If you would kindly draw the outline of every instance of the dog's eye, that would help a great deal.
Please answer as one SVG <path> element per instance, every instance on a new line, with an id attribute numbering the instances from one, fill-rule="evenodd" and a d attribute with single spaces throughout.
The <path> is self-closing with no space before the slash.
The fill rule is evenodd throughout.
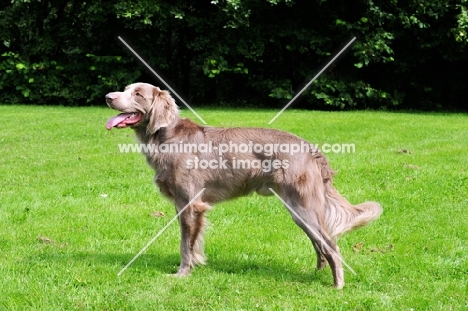
<path id="1" fill-rule="evenodd" d="M 137 92 L 136 91 L 135 95 L 141 97 L 143 97 L 141 93 Z"/>

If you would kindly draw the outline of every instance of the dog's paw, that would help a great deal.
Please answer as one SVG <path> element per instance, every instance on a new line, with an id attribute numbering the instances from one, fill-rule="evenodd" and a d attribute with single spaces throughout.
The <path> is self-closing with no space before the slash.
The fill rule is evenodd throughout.
<path id="1" fill-rule="evenodd" d="M 322 259 L 317 260 L 317 270 L 321 270 L 325 268 L 327 266 L 327 262 L 325 258 L 320 258 Z"/>
<path id="2" fill-rule="evenodd" d="M 345 284 L 344 282 L 338 282 L 340 283 L 335 283 L 334 285 L 335 289 L 339 290 L 343 289 L 343 288 Z"/>
<path id="3" fill-rule="evenodd" d="M 171 275 L 177 277 L 182 277 L 189 276 L 191 271 L 191 268 L 189 267 L 179 267 L 178 272 L 174 274 Z"/>
<path id="4" fill-rule="evenodd" d="M 185 277 L 190 276 L 190 273 L 182 273 L 177 272 L 177 273 L 170 274 L 170 273 L 165 275 L 168 277 L 174 277 L 181 278 Z"/>

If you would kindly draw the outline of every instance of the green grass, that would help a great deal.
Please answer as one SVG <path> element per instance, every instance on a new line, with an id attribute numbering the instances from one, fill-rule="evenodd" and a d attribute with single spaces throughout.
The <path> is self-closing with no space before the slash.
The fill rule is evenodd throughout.
<path id="1" fill-rule="evenodd" d="M 117 144 L 135 142 L 131 130 L 105 130 L 105 121 L 115 112 L 105 108 L 81 108 L 0 106 L 3 124 L 0 136 L 0 310 L 7 310 L 277 310 L 468 310 L 468 116 L 459 114 L 421 114 L 370 112 L 321 112 L 288 110 L 270 126 L 294 133 L 314 143 L 353 143 L 357 147 L 354 154 L 328 154 L 331 165 L 337 172 L 335 184 L 339 191 L 353 203 L 371 200 L 379 201 L 385 210 L 381 218 L 370 225 L 341 237 L 339 244 L 344 258 L 357 274 L 345 271 L 346 287 L 340 292 L 333 288 L 330 268 L 315 272 L 315 254 L 310 243 L 276 198 L 252 196 L 217 205 L 209 216 L 211 224 L 206 236 L 207 266 L 199 267 L 188 278 L 176 278 L 165 275 L 176 271 L 179 260 L 179 229 L 175 223 L 118 278 L 117 273 L 174 216 L 174 207 L 160 196 L 152 181 L 153 173 L 140 154 L 120 154 Z M 277 110 L 216 110 L 202 109 L 196 111 L 211 125 L 265 127 Z M 164 212 L 164 217 L 149 216 L 156 211 Z M 188 111 L 182 114 L 196 120 Z"/>

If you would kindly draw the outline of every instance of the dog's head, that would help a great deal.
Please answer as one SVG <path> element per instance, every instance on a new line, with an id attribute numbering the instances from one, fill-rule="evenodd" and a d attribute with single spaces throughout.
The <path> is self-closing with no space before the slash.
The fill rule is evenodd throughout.
<path id="1" fill-rule="evenodd" d="M 108 131 L 114 127 L 119 128 L 131 127 L 132 128 L 145 128 L 148 134 L 154 134 L 159 128 L 167 126 L 174 121 L 178 114 L 178 109 L 173 98 L 170 96 L 169 92 L 160 90 L 158 87 L 145 83 L 135 83 L 127 86 L 123 92 L 114 92 L 110 93 L 105 96 L 108 106 L 121 112 L 123 112 L 109 119 L 106 124 Z"/>

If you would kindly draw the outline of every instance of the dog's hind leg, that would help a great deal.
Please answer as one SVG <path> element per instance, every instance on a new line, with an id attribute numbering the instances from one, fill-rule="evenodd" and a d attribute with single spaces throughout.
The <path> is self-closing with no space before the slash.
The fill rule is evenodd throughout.
<path id="1" fill-rule="evenodd" d="M 314 241 L 313 239 L 311 240 L 317 256 L 317 267 L 316 265 L 317 270 L 320 270 L 325 268 L 327 263 L 327 261 L 323 253 L 319 244 Z"/>
<path id="2" fill-rule="evenodd" d="M 342 266 L 342 261 L 341 263 L 342 257 L 339 248 L 336 242 L 328 236 L 328 234 L 322 230 L 320 230 L 320 242 L 325 244 L 326 246 L 322 248 L 323 250 L 323 254 L 326 259 L 330 265 L 333 274 L 334 280 L 334 286 L 338 289 L 343 288 L 344 284 L 344 272 Z"/>
<path id="3" fill-rule="evenodd" d="M 328 262 L 332 271 L 334 279 L 334 285 L 337 289 L 341 289 L 344 285 L 344 274 L 341 262 L 341 257 L 339 248 L 335 241 L 330 238 L 319 223 L 317 217 L 311 213 L 292 213 L 292 217 L 296 224 L 304 231 L 311 241 L 317 254 L 317 269 L 321 269 L 325 267 L 327 262 Z M 301 209 L 304 210 L 303 206 L 295 210 Z"/>
<path id="4" fill-rule="evenodd" d="M 296 224 L 304 231 L 311 241 L 317 254 L 317 268 L 321 268 L 325 267 L 327 261 L 330 265 L 334 279 L 334 286 L 340 290 L 344 285 L 344 274 L 341 262 L 341 256 L 339 250 L 339 248 L 334 240 L 330 238 L 321 224 L 322 220 L 320 214 L 311 206 L 320 206 L 321 202 L 318 200 L 302 200 L 298 194 L 293 194 L 289 192 L 287 197 L 283 196 L 293 219 Z M 306 204 L 297 203 L 306 201 Z"/>

